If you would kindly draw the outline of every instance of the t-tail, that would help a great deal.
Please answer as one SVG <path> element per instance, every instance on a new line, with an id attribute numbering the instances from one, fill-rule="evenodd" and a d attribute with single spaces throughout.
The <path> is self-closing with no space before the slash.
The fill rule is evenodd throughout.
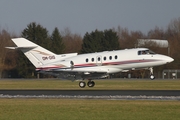
<path id="1" fill-rule="evenodd" d="M 56 54 L 38 45 L 24 38 L 15 38 L 11 40 L 18 46 L 16 47 L 7 47 L 5 48 L 14 49 L 20 49 L 31 62 L 36 68 L 40 67 L 41 66 L 49 63 L 56 62 L 56 61 L 64 59 L 68 57 L 76 56 L 78 54 L 76 53 L 65 54 L 57 55 Z"/>

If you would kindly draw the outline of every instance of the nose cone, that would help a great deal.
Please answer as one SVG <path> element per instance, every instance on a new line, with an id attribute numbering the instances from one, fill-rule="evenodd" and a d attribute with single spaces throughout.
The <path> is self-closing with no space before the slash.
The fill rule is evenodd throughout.
<path id="1" fill-rule="evenodd" d="M 174 59 L 170 57 L 167 56 L 166 58 L 166 62 L 169 63 L 174 61 Z"/>

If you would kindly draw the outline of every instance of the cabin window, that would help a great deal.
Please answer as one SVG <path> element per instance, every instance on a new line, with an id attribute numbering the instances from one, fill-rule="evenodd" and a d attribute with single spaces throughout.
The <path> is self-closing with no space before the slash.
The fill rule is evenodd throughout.
<path id="1" fill-rule="evenodd" d="M 88 62 L 89 61 L 87 57 L 86 62 Z"/>
<path id="2" fill-rule="evenodd" d="M 112 56 L 109 56 L 109 60 L 112 60 Z"/>
<path id="3" fill-rule="evenodd" d="M 115 59 L 119 58 L 117 57 L 119 56 L 115 55 Z"/>
<path id="4" fill-rule="evenodd" d="M 94 58 L 92 58 L 91 61 L 94 62 Z"/>
<path id="5" fill-rule="evenodd" d="M 104 61 L 106 61 L 106 57 L 104 57 Z"/>
<path id="6" fill-rule="evenodd" d="M 99 62 L 101 60 L 99 56 L 98 59 Z"/>
<path id="7" fill-rule="evenodd" d="M 154 54 L 156 53 L 150 50 L 148 50 L 148 53 L 150 54 Z"/>

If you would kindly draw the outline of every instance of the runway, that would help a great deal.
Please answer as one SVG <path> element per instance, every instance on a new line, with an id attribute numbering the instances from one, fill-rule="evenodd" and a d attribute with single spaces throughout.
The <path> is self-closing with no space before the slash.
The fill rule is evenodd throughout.
<path id="1" fill-rule="evenodd" d="M 135 100 L 139 99 L 142 100 L 146 99 L 153 100 L 180 100 L 180 90 L 0 90 L 0 98 L 41 98 L 46 99 L 53 98 L 62 99 L 60 98 L 75 99 L 118 99 L 122 100 L 126 99 Z"/>
<path id="2" fill-rule="evenodd" d="M 0 90 L 0 94 L 3 95 L 32 95 L 36 96 L 41 95 L 56 95 L 54 96 L 58 95 L 75 96 L 180 96 L 180 90 Z"/>

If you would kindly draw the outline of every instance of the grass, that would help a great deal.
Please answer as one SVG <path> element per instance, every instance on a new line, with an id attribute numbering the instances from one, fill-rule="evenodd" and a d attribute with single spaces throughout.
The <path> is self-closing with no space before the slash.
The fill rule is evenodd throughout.
<path id="1" fill-rule="evenodd" d="M 91 119 L 96 120 L 120 120 L 118 119 L 125 120 L 179 120 L 180 116 L 180 101 L 170 101 L 162 100 L 164 101 L 142 100 L 107 100 L 83 99 L 85 100 L 79 99 L 22 99 L 16 98 L 12 99 L 8 99 L 0 98 L 0 120 L 61 120 L 59 119 L 66 120 L 87 120 Z M 100 89 L 98 90 L 128 90 L 126 89 L 135 90 L 180 90 L 180 80 L 134 80 L 125 79 L 117 80 L 99 80 L 95 81 L 97 85 L 93 88 L 89 88 L 87 87 L 83 89 L 79 88 L 78 82 L 74 82 L 62 80 L 55 79 L 25 80 L 21 79 L 17 80 L 4 80 L 0 79 L 0 89 L 61 89 L 65 90 L 67 89 L 72 90 L 70 89 L 76 90 L 80 89 L 81 90 L 85 90 L 89 89 L 94 90 Z"/>
<path id="2" fill-rule="evenodd" d="M 125 120 L 179 120 L 180 116 L 180 102 L 176 101 L 140 101 L 118 100 L 89 100 L 67 99 L 0 99 L 0 119 L 3 120 L 62 120 L 92 120 L 120 120 L 118 119 Z"/>
<path id="3" fill-rule="evenodd" d="M 105 80 L 95 80 L 96 84 L 94 88 L 84 87 L 86 88 L 79 88 L 79 82 L 75 81 L 76 82 L 67 81 L 69 80 L 47 79 L 34 79 L 30 80 L 20 79 L 14 79 L 16 80 L 10 79 L 11 80 L 6 79 L 8 80 L 0 80 L 0 89 L 48 89 L 67 90 L 88 90 L 86 89 L 95 90 L 137 90 L 180 90 L 180 81 L 179 79 L 175 80 L 147 80 L 139 79 L 141 80 L 136 79 L 132 80 L 133 79 L 129 79 Z"/>

